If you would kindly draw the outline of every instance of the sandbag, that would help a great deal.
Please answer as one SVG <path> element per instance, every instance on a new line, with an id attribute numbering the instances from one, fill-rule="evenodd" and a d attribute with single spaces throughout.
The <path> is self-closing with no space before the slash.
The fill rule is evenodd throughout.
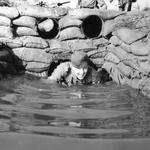
<path id="1" fill-rule="evenodd" d="M 81 26 L 82 22 L 80 19 L 74 18 L 70 16 L 66 15 L 68 16 L 62 17 L 59 21 L 59 29 L 64 29 L 64 28 L 76 26 L 77 27 Z"/>
<path id="2" fill-rule="evenodd" d="M 64 52 L 71 51 L 71 50 L 67 44 L 66 42 L 60 42 L 59 40 L 53 39 L 51 40 L 47 40 L 48 44 L 49 42 L 49 47 L 46 52 L 47 52 L 51 53 L 56 54 Z"/>
<path id="3" fill-rule="evenodd" d="M 138 62 L 143 61 L 147 61 L 148 60 L 148 56 L 138 56 L 131 53 L 128 53 L 128 59 L 133 60 L 137 60 Z"/>
<path id="4" fill-rule="evenodd" d="M 149 73 L 150 71 L 150 62 L 148 61 L 142 61 L 144 62 L 140 62 L 138 63 L 140 67 L 144 70 Z"/>
<path id="5" fill-rule="evenodd" d="M 94 58 L 96 59 L 91 59 L 94 64 L 95 64 L 97 68 L 101 68 L 104 63 L 104 58 Z"/>
<path id="6" fill-rule="evenodd" d="M 50 65 L 50 64 L 43 63 L 35 62 L 27 62 L 27 64 L 25 68 L 27 71 L 40 73 L 44 71 L 48 70 L 48 69 Z"/>
<path id="7" fill-rule="evenodd" d="M 98 48 L 94 45 L 93 44 L 92 40 L 86 39 L 85 40 L 81 39 L 80 40 L 78 39 L 73 39 L 75 40 L 70 40 L 66 41 L 67 45 L 69 46 L 72 51 L 81 51 L 88 52 L 92 50 L 96 50 Z"/>
<path id="8" fill-rule="evenodd" d="M 0 37 L 11 38 L 13 38 L 13 35 L 12 28 L 8 26 L 9 27 L 5 26 L 0 26 Z"/>
<path id="9" fill-rule="evenodd" d="M 95 8 L 96 6 L 96 0 L 81 0 L 80 4 L 79 4 L 81 8 Z"/>
<path id="10" fill-rule="evenodd" d="M 99 16 L 99 10 L 98 9 L 94 9 L 82 8 L 74 8 L 76 9 L 71 9 L 68 11 L 68 15 L 74 18 L 80 19 L 84 19 L 89 16 L 91 15 L 95 15 Z"/>
<path id="11" fill-rule="evenodd" d="M 104 58 L 105 61 L 111 62 L 115 64 L 119 64 L 120 61 L 118 57 L 112 53 L 110 51 Z"/>
<path id="12" fill-rule="evenodd" d="M 116 65 L 113 63 L 109 62 L 105 62 L 102 67 L 103 68 L 108 72 L 113 81 L 114 81 L 118 84 L 122 84 L 120 85 L 126 84 L 126 77 L 118 70 Z"/>
<path id="13" fill-rule="evenodd" d="M 108 52 L 107 51 L 105 47 L 100 47 L 102 48 L 99 48 L 95 50 L 88 51 L 87 55 L 91 58 L 94 58 L 92 59 L 97 58 L 104 58 Z"/>
<path id="14" fill-rule="evenodd" d="M 150 78 L 146 77 L 144 77 L 144 78 L 140 80 L 139 87 L 139 88 L 141 92 L 141 93 L 150 98 Z"/>
<path id="15" fill-rule="evenodd" d="M 21 38 L 20 36 L 20 40 L 22 41 L 24 47 L 33 48 L 39 48 L 43 49 L 48 47 L 48 42 L 45 42 L 47 41 L 39 37 L 27 36 L 22 36 Z"/>
<path id="16" fill-rule="evenodd" d="M 110 42 L 106 39 L 101 37 L 100 38 L 92 39 L 93 43 L 94 46 L 101 47 L 107 46 L 109 43 Z"/>
<path id="17" fill-rule="evenodd" d="M 135 89 L 138 89 L 139 91 L 141 80 L 142 79 L 133 78 L 135 79 L 127 79 L 126 82 L 129 86 Z"/>
<path id="18" fill-rule="evenodd" d="M 104 52 L 99 52 L 91 55 L 90 58 L 94 59 L 99 58 L 104 58 L 106 56 L 107 52 L 108 51 L 102 51 Z"/>
<path id="19" fill-rule="evenodd" d="M 115 25 L 114 20 L 108 20 L 106 21 L 105 21 L 103 25 L 102 36 L 106 36 L 113 32 L 115 28 Z"/>
<path id="20" fill-rule="evenodd" d="M 1 73 L 12 74 L 17 74 L 17 71 L 13 64 L 7 62 L 1 61 L 0 62 L 0 71 Z"/>
<path id="21" fill-rule="evenodd" d="M 14 20 L 13 21 L 12 23 L 17 26 L 21 26 L 25 27 L 34 28 L 36 27 L 36 19 L 34 17 L 26 16 L 22 16 Z"/>
<path id="22" fill-rule="evenodd" d="M 17 8 L 21 16 L 30 16 L 38 18 L 53 18 L 58 19 L 60 17 L 65 15 L 66 13 L 67 15 L 67 10 L 64 8 L 51 8 L 47 7 L 33 6 L 27 5 L 25 6 L 18 6 Z"/>
<path id="23" fill-rule="evenodd" d="M 47 19 L 43 21 L 38 24 L 38 28 L 40 31 L 49 32 L 54 28 L 54 21 L 51 19 Z"/>
<path id="24" fill-rule="evenodd" d="M 146 43 L 138 41 L 136 42 L 132 44 L 131 43 L 130 49 L 131 47 L 131 51 L 134 55 L 141 56 L 145 56 L 149 55 L 150 49 L 150 45 Z"/>
<path id="25" fill-rule="evenodd" d="M 122 74 L 129 78 L 131 78 L 133 74 L 134 70 L 134 69 L 130 67 L 125 65 L 124 63 L 120 62 L 117 66 L 117 67 Z"/>
<path id="26" fill-rule="evenodd" d="M 17 18 L 19 16 L 19 12 L 18 11 L 15 7 L 4 7 L 0 6 L 0 14 L 1 16 L 5 16 L 12 19 Z"/>
<path id="27" fill-rule="evenodd" d="M 120 61 L 121 61 L 128 58 L 128 53 L 121 48 L 119 47 L 114 47 L 110 48 L 110 51 L 120 59 Z"/>
<path id="28" fill-rule="evenodd" d="M 16 55 L 19 59 L 29 62 L 38 62 L 50 64 L 52 62 L 52 58 L 53 58 L 52 54 L 46 53 L 43 49 L 29 48 L 21 47 L 23 48 L 18 48 L 12 49 L 12 50 L 15 56 Z"/>
<path id="29" fill-rule="evenodd" d="M 63 7 L 57 7 L 53 8 L 55 12 L 56 18 L 57 19 L 59 19 L 68 14 L 68 9 L 67 9 Z"/>
<path id="30" fill-rule="evenodd" d="M 109 41 L 109 42 L 115 46 L 119 46 L 124 50 L 129 53 L 131 52 L 130 46 L 129 45 L 125 43 L 116 36 L 112 36 Z"/>
<path id="31" fill-rule="evenodd" d="M 109 42 L 115 46 L 120 46 L 122 42 L 117 36 L 112 36 L 109 41 Z"/>
<path id="32" fill-rule="evenodd" d="M 128 28 L 123 28 L 119 29 L 112 34 L 115 35 L 120 39 L 125 42 L 125 43 L 130 44 L 136 41 L 145 37 L 146 35 L 147 34 L 139 31 L 133 30 L 132 30 Z"/>
<path id="33" fill-rule="evenodd" d="M 19 39 L 21 38 L 8 39 L 10 38 L 0 38 L 0 43 L 8 47 L 13 48 L 18 48 L 23 46 L 22 40 Z"/>
<path id="34" fill-rule="evenodd" d="M 81 39 L 85 38 L 85 36 L 78 27 L 70 27 L 68 28 L 67 28 L 59 32 L 58 38 L 63 41 L 64 40 L 77 39 Z"/>
<path id="35" fill-rule="evenodd" d="M 144 69 L 140 67 L 137 61 L 138 60 L 124 59 L 122 62 L 126 65 L 138 71 L 144 75 L 147 75 L 148 73 L 148 72 L 144 70 Z"/>
<path id="36" fill-rule="evenodd" d="M 0 16 L 0 26 L 11 26 L 11 19 L 5 16 Z"/>
<path id="37" fill-rule="evenodd" d="M 84 8 L 78 9 L 80 8 L 74 8 L 76 9 L 71 9 L 68 11 L 68 15 L 73 16 L 75 18 L 81 19 L 85 19 L 87 17 L 91 15 L 96 15 L 100 17 L 104 20 L 107 20 L 112 19 L 120 15 L 125 14 L 125 12 L 123 12 L 108 10 L 107 11 L 105 10 L 101 11 L 100 9 L 94 9 Z"/>
<path id="38" fill-rule="evenodd" d="M 34 27 L 34 29 L 26 27 L 17 27 L 16 32 L 17 35 L 20 36 L 38 36 L 39 35 L 36 29 Z"/>

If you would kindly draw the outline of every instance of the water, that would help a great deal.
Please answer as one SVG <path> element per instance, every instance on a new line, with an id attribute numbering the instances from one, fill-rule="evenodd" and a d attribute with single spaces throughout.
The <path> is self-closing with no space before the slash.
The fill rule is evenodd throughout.
<path id="1" fill-rule="evenodd" d="M 80 86 L 64 87 L 57 85 L 52 85 L 44 83 L 39 79 L 27 76 L 22 76 L 18 77 L 10 77 L 5 81 L 0 81 L 0 133 L 15 133 L 29 135 L 39 135 L 64 138 L 65 137 L 81 139 L 113 139 L 148 138 L 150 135 L 150 101 L 146 98 L 139 94 L 139 92 L 126 86 L 119 86 L 112 82 L 110 82 L 104 85 Z"/>

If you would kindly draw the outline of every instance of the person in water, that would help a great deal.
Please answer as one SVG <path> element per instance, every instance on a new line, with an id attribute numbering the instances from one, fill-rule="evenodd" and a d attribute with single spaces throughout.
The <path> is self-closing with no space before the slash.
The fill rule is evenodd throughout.
<path id="1" fill-rule="evenodd" d="M 97 83 L 104 82 L 109 79 L 109 76 L 107 72 L 103 70 L 102 70 L 98 72 L 93 68 L 95 67 L 90 66 L 90 60 L 87 55 L 86 53 L 77 51 L 72 54 L 71 57 L 70 61 L 61 63 L 61 64 L 57 66 L 57 67 L 53 72 L 48 78 L 48 81 L 51 82 L 56 82 L 60 84 L 70 86 L 70 85 L 83 84 L 92 84 Z"/>

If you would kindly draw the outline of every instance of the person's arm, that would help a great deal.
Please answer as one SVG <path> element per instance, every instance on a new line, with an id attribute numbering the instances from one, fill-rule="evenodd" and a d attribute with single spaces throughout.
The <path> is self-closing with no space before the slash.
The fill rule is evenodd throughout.
<path id="1" fill-rule="evenodd" d="M 50 82 L 58 82 L 63 78 L 61 77 L 65 77 L 67 74 L 69 68 L 69 64 L 67 63 L 61 63 L 61 64 L 57 66 L 57 67 L 51 75 L 52 76 L 48 77 L 48 80 L 50 80 Z"/>

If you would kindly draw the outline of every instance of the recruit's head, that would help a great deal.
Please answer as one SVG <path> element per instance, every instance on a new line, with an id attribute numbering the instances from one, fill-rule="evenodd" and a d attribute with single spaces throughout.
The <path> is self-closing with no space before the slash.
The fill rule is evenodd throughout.
<path id="1" fill-rule="evenodd" d="M 78 51 L 74 52 L 71 56 L 72 70 L 73 74 L 80 80 L 83 80 L 86 75 L 88 71 L 89 65 L 88 66 L 89 62 L 89 59 L 86 53 L 85 52 L 81 52 Z"/>

